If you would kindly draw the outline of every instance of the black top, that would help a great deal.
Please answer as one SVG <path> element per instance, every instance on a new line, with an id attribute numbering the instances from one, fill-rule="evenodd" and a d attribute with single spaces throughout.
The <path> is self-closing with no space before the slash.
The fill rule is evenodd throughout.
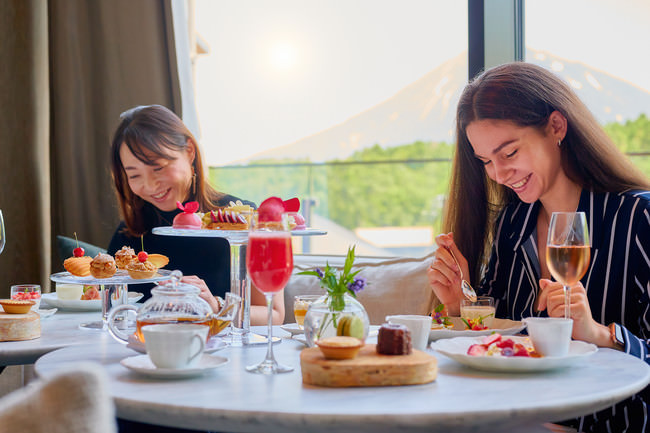
<path id="1" fill-rule="evenodd" d="M 143 236 L 144 250 L 150 253 L 163 254 L 169 258 L 169 263 L 165 268 L 171 270 L 179 270 L 185 275 L 195 275 L 204 280 L 214 295 L 224 296 L 226 292 L 230 292 L 230 249 L 229 242 L 223 238 L 201 237 L 188 237 L 156 235 L 148 231 Z M 125 223 L 121 221 L 110 242 L 107 253 L 113 255 L 124 246 L 129 246 L 134 249 L 136 253 L 142 250 L 140 237 L 133 237 L 126 234 L 125 229 Z M 146 203 L 150 208 L 146 213 L 149 220 L 154 222 L 150 227 L 171 226 L 175 216 L 181 212 L 179 209 L 165 213 Z M 254 203 L 229 195 L 224 195 L 217 203 L 218 207 L 227 206 L 232 201 L 240 200 L 245 204 L 256 207 Z M 145 293 L 144 300 L 148 299 L 153 284 L 139 284 L 129 290 Z"/>
<path id="2" fill-rule="evenodd" d="M 583 189 L 577 210 L 585 212 L 591 239 L 591 258 L 589 267 L 581 281 L 586 290 L 593 319 L 604 326 L 614 322 L 621 325 L 625 342 L 625 352 L 650 364 L 650 191 L 629 191 L 622 193 L 597 193 Z M 536 223 L 540 202 L 529 204 L 518 202 L 505 208 L 496 224 L 495 240 L 489 264 L 478 294 L 486 294 L 494 297 L 497 310 L 496 316 L 517 320 L 531 316 L 546 316 L 547 312 L 537 312 L 534 307 L 539 291 L 540 267 L 537 248 Z M 622 431 L 631 432 L 644 431 L 650 423 L 647 406 L 650 402 L 650 386 L 634 396 L 613 407 L 569 423 L 581 431 Z"/>

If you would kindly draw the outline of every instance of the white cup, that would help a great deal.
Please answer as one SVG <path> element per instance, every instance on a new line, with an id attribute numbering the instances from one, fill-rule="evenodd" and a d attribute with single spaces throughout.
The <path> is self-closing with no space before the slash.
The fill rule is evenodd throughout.
<path id="1" fill-rule="evenodd" d="M 392 315 L 390 316 L 386 316 L 386 322 L 393 324 L 401 324 L 406 326 L 409 330 L 411 334 L 412 347 L 419 350 L 425 350 L 428 344 L 428 340 L 431 328 L 432 320 L 432 316 L 416 315 Z"/>
<path id="2" fill-rule="evenodd" d="M 564 356 L 568 354 L 572 334 L 573 320 L 564 318 L 531 317 L 522 319 L 527 326 L 528 333 L 535 349 L 539 353 L 544 356 L 553 357 L 557 357 Z"/>
<path id="3" fill-rule="evenodd" d="M 192 367 L 197 364 L 204 350 L 209 328 L 208 326 L 187 324 L 160 324 L 143 326 L 142 330 L 145 340 L 145 344 L 147 353 L 154 365 L 159 368 L 179 369 Z"/>

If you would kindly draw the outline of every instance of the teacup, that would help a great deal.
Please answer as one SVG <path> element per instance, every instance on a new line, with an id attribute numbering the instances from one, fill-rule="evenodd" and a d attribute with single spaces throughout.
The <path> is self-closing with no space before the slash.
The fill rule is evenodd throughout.
<path id="1" fill-rule="evenodd" d="M 574 320 L 563 318 L 535 317 L 523 318 L 523 321 L 527 326 L 528 333 L 535 349 L 539 353 L 544 356 L 551 357 L 565 356 L 568 353 L 571 340 L 573 321 Z"/>
<path id="2" fill-rule="evenodd" d="M 431 328 L 432 320 L 432 316 L 416 315 L 391 315 L 386 317 L 386 322 L 393 324 L 401 324 L 406 326 L 409 330 L 411 334 L 412 347 L 419 350 L 424 350 L 427 348 L 429 335 Z"/>
<path id="3" fill-rule="evenodd" d="M 180 369 L 192 367 L 196 365 L 203 354 L 208 333 L 210 327 L 203 325 L 179 324 L 162 324 L 158 325 L 151 325 L 141 328 L 145 338 L 146 351 L 154 365 L 159 368 Z"/>

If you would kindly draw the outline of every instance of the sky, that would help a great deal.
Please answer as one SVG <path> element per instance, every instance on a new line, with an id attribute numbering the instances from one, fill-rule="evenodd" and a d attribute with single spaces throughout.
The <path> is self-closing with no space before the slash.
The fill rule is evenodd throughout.
<path id="1" fill-rule="evenodd" d="M 384 101 L 428 72 L 467 49 L 467 1 L 460 0 L 196 0 L 196 30 L 208 44 L 209 53 L 198 58 L 196 65 L 196 99 L 201 141 L 208 164 L 212 166 L 224 165 L 250 156 L 262 150 L 290 143 L 333 126 Z M 650 36 L 650 1 L 644 0 L 527 0 L 526 5 L 526 45 L 532 48 L 546 50 L 558 56 L 581 61 L 650 91 L 649 59 L 645 54 Z"/>

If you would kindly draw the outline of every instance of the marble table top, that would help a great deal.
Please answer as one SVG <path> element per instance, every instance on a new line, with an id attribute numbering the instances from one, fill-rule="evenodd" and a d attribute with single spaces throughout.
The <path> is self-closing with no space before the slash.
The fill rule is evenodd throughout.
<path id="1" fill-rule="evenodd" d="M 266 350 L 265 346 L 229 347 L 213 354 L 229 358 L 230 362 L 205 376 L 175 380 L 166 380 L 142 376 L 121 366 L 120 359 L 138 354 L 109 338 L 101 338 L 92 345 L 72 346 L 46 354 L 36 362 L 35 371 L 40 376 L 46 377 L 62 369 L 70 369 L 82 359 L 102 364 L 109 377 L 109 386 L 119 416 L 126 419 L 162 425 L 208 430 L 248 432 L 282 432 L 293 431 L 326 432 L 451 432 L 466 431 L 477 432 L 500 431 L 571 418 L 603 409 L 641 390 L 650 383 L 650 367 L 638 359 L 614 350 L 601 349 L 582 363 L 563 369 L 538 373 L 499 373 L 471 370 L 428 348 L 438 358 L 439 374 L 435 381 L 427 385 L 370 388 L 325 388 L 303 385 L 300 371 L 299 354 L 304 345 L 287 337 L 273 347 L 278 361 L 295 367 L 295 372 L 268 377 L 245 372 L 244 366 L 262 361 Z"/>
<path id="2" fill-rule="evenodd" d="M 53 350 L 72 345 L 87 344 L 105 340 L 113 340 L 107 331 L 86 329 L 78 327 L 81 323 L 101 320 L 101 311 L 93 312 L 70 312 L 59 310 L 52 316 L 41 319 L 41 336 L 37 339 L 21 341 L 8 341 L 0 342 L 0 366 L 28 364 L 33 364 L 40 356 Z"/>

